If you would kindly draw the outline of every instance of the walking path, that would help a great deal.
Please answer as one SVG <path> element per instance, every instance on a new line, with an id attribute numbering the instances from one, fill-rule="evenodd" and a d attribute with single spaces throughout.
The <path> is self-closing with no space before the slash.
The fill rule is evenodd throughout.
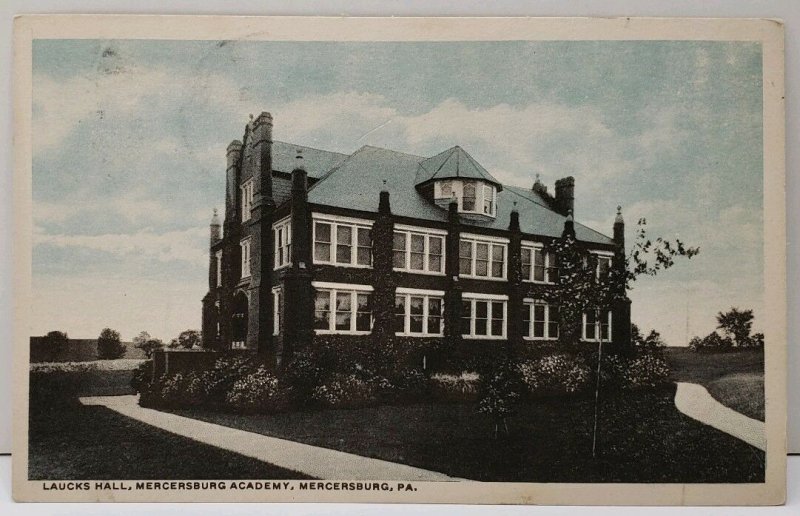
<path id="1" fill-rule="evenodd" d="M 125 416 L 172 433 L 206 444 L 220 448 L 320 479 L 377 480 L 437 481 L 456 481 L 461 479 L 453 478 L 440 473 L 391 462 L 309 445 L 214 424 L 169 413 L 141 407 L 135 395 L 115 396 L 81 397 L 80 402 L 85 405 L 100 405 Z"/>
<path id="2" fill-rule="evenodd" d="M 744 441 L 757 448 L 766 451 L 766 444 L 765 423 L 748 417 L 721 404 L 713 398 L 703 386 L 693 383 L 677 382 L 677 389 L 675 397 L 675 404 L 679 411 L 694 419 Z"/>

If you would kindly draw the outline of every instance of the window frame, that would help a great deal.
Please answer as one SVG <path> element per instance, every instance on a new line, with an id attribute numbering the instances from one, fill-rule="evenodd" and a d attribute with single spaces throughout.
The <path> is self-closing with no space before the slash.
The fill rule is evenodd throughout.
<path id="1" fill-rule="evenodd" d="M 363 268 L 373 268 L 372 240 L 370 235 L 370 264 L 358 264 L 358 253 L 359 247 L 364 248 L 365 246 L 358 246 L 358 237 L 359 229 L 365 229 L 372 232 L 373 221 L 366 219 L 360 219 L 345 217 L 332 216 L 328 215 L 322 216 L 312 215 L 312 262 L 316 264 L 340 267 Z M 329 224 L 331 229 L 330 242 L 323 242 L 330 245 L 330 261 L 318 260 L 316 251 L 317 239 L 317 224 Z M 340 244 L 338 242 L 338 226 L 346 226 L 351 229 L 350 242 L 350 263 L 344 263 L 336 261 L 338 248 Z"/>
<path id="2" fill-rule="evenodd" d="M 506 281 L 508 277 L 508 255 L 509 239 L 484 235 L 480 235 L 467 233 L 461 233 L 459 243 L 459 267 L 458 276 L 465 278 L 494 281 Z M 480 276 L 476 274 L 477 270 L 477 245 L 480 244 L 488 244 L 487 271 L 487 276 Z M 465 274 L 461 272 L 461 245 L 465 242 L 471 242 L 471 269 L 469 274 Z M 499 245 L 503 250 L 503 268 L 501 277 L 496 277 L 491 275 L 492 267 L 495 262 L 493 255 L 493 247 Z"/>
<path id="3" fill-rule="evenodd" d="M 551 315 L 551 308 L 557 308 L 556 306 L 539 299 L 525 298 L 523 301 L 523 305 L 528 312 L 528 328 L 524 329 L 523 340 L 534 341 L 550 341 L 559 339 L 559 330 L 556 326 L 556 336 L 550 335 L 550 326 L 553 322 Z M 535 306 L 544 306 L 545 310 L 544 328 L 544 337 L 536 337 L 534 332 L 535 314 Z"/>
<path id="4" fill-rule="evenodd" d="M 392 262 L 393 270 L 399 272 L 404 272 L 416 274 L 437 275 L 441 276 L 445 275 L 446 255 L 446 245 L 447 231 L 438 229 L 396 224 L 394 227 L 392 237 Z M 411 263 L 411 235 L 424 236 L 423 253 L 423 269 L 413 269 L 410 267 Z M 394 239 L 395 233 L 401 233 L 405 235 L 405 243 L 404 254 L 405 262 L 403 268 L 396 267 L 394 263 L 394 256 L 395 252 L 400 251 L 394 248 Z M 430 269 L 430 241 L 435 238 L 440 239 L 441 243 L 440 266 L 440 271 L 434 271 Z"/>
<path id="5" fill-rule="evenodd" d="M 521 246 L 520 261 L 524 268 L 524 262 L 522 257 L 526 249 L 531 251 L 530 273 L 527 278 L 523 276 L 522 281 L 530 283 L 552 285 L 557 283 L 558 271 L 557 260 L 555 254 L 551 251 L 546 251 L 542 243 L 527 241 L 523 241 Z M 543 258 L 544 276 L 545 280 L 536 280 L 536 252 L 541 253 Z M 548 281 L 548 271 L 552 271 L 551 275 L 551 281 Z"/>
<path id="6" fill-rule="evenodd" d="M 591 339 L 587 337 L 586 331 L 589 324 L 587 324 L 587 313 L 582 313 L 582 325 L 581 340 L 587 342 L 599 342 L 598 336 L 601 334 L 603 325 L 599 319 L 594 322 L 595 336 Z M 612 310 L 607 310 L 607 334 L 607 338 L 603 338 L 603 343 L 608 343 L 612 342 L 613 334 L 613 314 Z"/>
<path id="7" fill-rule="evenodd" d="M 282 300 L 283 296 L 282 287 L 272 287 L 273 305 L 273 336 L 277 336 L 281 334 L 282 327 L 281 323 L 283 311 L 283 305 Z"/>
<path id="8" fill-rule="evenodd" d="M 273 224 L 272 228 L 273 234 L 273 269 L 276 270 L 292 266 L 292 257 L 291 253 L 292 239 L 291 215 Z M 279 234 L 283 233 L 282 246 L 278 247 Z"/>
<path id="9" fill-rule="evenodd" d="M 251 176 L 240 185 L 241 197 L 241 217 L 242 223 L 251 220 L 251 211 L 253 206 L 254 194 L 254 180 Z"/>
<path id="10" fill-rule="evenodd" d="M 503 295 L 468 293 L 462 294 L 462 302 L 470 302 L 470 334 L 461 334 L 462 338 L 478 340 L 503 340 L 507 338 L 508 328 L 508 295 Z M 476 302 L 487 302 L 487 335 L 480 335 L 475 333 L 476 319 Z M 503 308 L 502 331 L 502 335 L 494 335 L 491 331 L 491 326 L 492 320 L 496 319 L 494 316 L 492 303 L 498 303 L 502 303 Z M 464 319 L 463 312 L 460 319 Z"/>
<path id="11" fill-rule="evenodd" d="M 445 291 L 416 289 L 398 287 L 395 292 L 395 308 L 397 305 L 397 297 L 404 297 L 404 325 L 402 331 L 395 331 L 395 336 L 420 337 L 444 337 L 444 317 L 445 319 L 444 301 Z M 410 297 L 419 297 L 423 298 L 423 307 L 422 332 L 411 332 L 411 314 Z M 428 332 L 428 324 L 430 316 L 430 299 L 437 299 L 440 301 L 441 311 L 439 326 L 441 330 L 437 333 L 432 333 Z M 399 314 L 395 311 L 393 314 L 393 322 Z"/>
<path id="12" fill-rule="evenodd" d="M 608 265 L 608 271 L 610 272 L 613 266 L 614 253 L 607 251 L 590 251 L 595 257 L 596 264 L 595 267 L 595 276 L 598 281 L 601 277 L 601 271 L 600 264 L 601 260 L 607 261 Z"/>
<path id="13" fill-rule="evenodd" d="M 221 287 L 223 278 L 222 269 L 222 264 L 223 252 L 221 249 L 215 252 L 216 268 L 216 287 Z"/>
<path id="14" fill-rule="evenodd" d="M 243 279 L 252 277 L 251 262 L 252 262 L 251 245 L 252 238 L 248 236 L 240 241 L 241 255 L 241 270 L 240 279 Z"/>
<path id="15" fill-rule="evenodd" d="M 344 284 L 325 282 L 312 282 L 312 286 L 315 290 L 314 303 L 316 304 L 317 295 L 322 292 L 327 292 L 329 297 L 329 306 L 328 329 L 323 329 L 313 328 L 314 334 L 323 335 L 370 335 L 374 326 L 374 312 L 372 308 L 372 295 L 374 291 L 373 287 L 369 285 L 351 284 Z M 336 316 L 335 302 L 338 294 L 350 294 L 350 330 L 345 330 L 336 329 Z M 370 307 L 370 329 L 367 331 L 361 330 L 357 330 L 358 302 L 358 294 L 366 294 L 370 296 L 368 303 Z M 314 324 L 316 324 L 316 306 L 315 307 Z"/>

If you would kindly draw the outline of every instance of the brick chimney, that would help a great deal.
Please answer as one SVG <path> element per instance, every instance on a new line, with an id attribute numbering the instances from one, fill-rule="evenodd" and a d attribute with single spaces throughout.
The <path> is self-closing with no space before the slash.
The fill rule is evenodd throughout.
<path id="1" fill-rule="evenodd" d="M 555 200 L 556 210 L 561 214 L 566 216 L 570 212 L 574 214 L 574 198 L 575 182 L 574 177 L 568 175 L 568 177 L 557 180 L 555 184 Z"/>

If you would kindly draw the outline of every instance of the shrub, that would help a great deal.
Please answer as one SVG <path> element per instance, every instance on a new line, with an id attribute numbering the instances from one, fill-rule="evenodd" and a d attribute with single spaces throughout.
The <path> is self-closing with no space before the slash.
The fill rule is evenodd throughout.
<path id="1" fill-rule="evenodd" d="M 729 336 L 722 337 L 715 331 L 703 338 L 695 337 L 689 342 L 689 348 L 697 352 L 714 352 L 727 351 L 733 348 L 734 342 Z"/>
<path id="2" fill-rule="evenodd" d="M 283 409 L 285 405 L 285 395 L 280 391 L 278 378 L 269 372 L 263 366 L 235 381 L 225 399 L 231 406 L 248 410 L 273 411 Z"/>
<path id="3" fill-rule="evenodd" d="M 334 374 L 323 384 L 317 386 L 312 393 L 312 400 L 321 406 L 335 408 L 351 408 L 363 406 L 373 403 L 376 399 L 375 385 L 371 382 L 365 381 L 354 374 L 345 375 L 343 374 Z"/>
<path id="4" fill-rule="evenodd" d="M 437 373 L 431 376 L 430 380 L 432 392 L 436 398 L 448 401 L 472 401 L 478 393 L 480 388 L 480 377 L 477 373 L 465 371 L 458 375 Z"/>
<path id="5" fill-rule="evenodd" d="M 127 350 L 120 340 L 120 333 L 109 328 L 105 328 L 101 332 L 97 340 L 97 353 L 99 359 L 116 359 L 120 358 L 125 354 Z"/>
<path id="6" fill-rule="evenodd" d="M 627 361 L 622 373 L 623 383 L 623 387 L 628 388 L 656 387 L 665 383 L 669 377 L 670 371 L 668 364 L 664 359 L 653 354 L 645 354 Z"/>
<path id="7" fill-rule="evenodd" d="M 591 370 L 585 359 L 579 355 L 569 355 L 558 353 L 545 356 L 537 360 L 530 360 L 519 364 L 517 368 L 519 372 L 521 380 L 529 394 L 535 395 L 542 394 L 575 393 L 583 390 L 589 385 L 591 378 Z"/>
<path id="8" fill-rule="evenodd" d="M 520 381 L 517 368 L 509 361 L 504 361 L 492 372 L 487 375 L 482 383 L 481 397 L 478 403 L 478 412 L 489 416 L 494 421 L 494 435 L 497 436 L 499 426 L 501 422 L 508 434 L 506 419 L 515 414 L 516 406 L 520 397 L 519 391 Z"/>

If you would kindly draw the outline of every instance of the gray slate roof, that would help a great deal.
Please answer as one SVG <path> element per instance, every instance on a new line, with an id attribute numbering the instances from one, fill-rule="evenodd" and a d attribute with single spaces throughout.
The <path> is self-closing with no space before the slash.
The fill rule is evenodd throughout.
<path id="1" fill-rule="evenodd" d="M 447 221 L 447 212 L 422 197 L 415 188 L 419 166 L 426 158 L 370 146 L 364 146 L 332 169 L 309 190 L 309 202 L 317 204 L 377 213 L 380 192 L 384 187 L 383 180 L 389 192 L 392 213 L 399 216 L 442 222 Z M 529 234 L 558 237 L 562 234 L 565 217 L 551 210 L 537 193 L 520 187 L 505 186 L 497 195 L 497 217 L 486 221 L 462 220 L 465 225 L 503 230 L 507 230 L 510 222 L 510 213 L 516 201 L 522 231 Z M 576 222 L 575 226 L 576 236 L 579 240 L 592 243 L 613 244 L 613 239 Z"/>
<path id="2" fill-rule="evenodd" d="M 272 170 L 289 173 L 296 167 L 296 158 L 298 149 L 302 150 L 304 166 L 310 178 L 319 178 L 346 159 L 348 155 L 335 152 L 327 151 L 290 143 L 278 141 L 273 141 L 272 152 Z"/>
<path id="3" fill-rule="evenodd" d="M 436 179 L 460 178 L 465 179 L 480 179 L 495 184 L 500 190 L 503 186 L 480 164 L 458 145 L 430 158 L 423 160 L 419 165 L 415 181 L 417 185 Z"/>

